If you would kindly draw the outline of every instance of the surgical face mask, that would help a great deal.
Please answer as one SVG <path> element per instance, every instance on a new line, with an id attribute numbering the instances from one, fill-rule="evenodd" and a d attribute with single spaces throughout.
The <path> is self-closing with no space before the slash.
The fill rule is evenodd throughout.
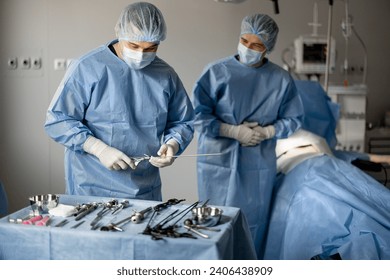
<path id="1" fill-rule="evenodd" d="M 156 56 L 156 52 L 144 52 L 136 51 L 126 47 L 123 47 L 122 51 L 122 55 L 123 59 L 131 68 L 136 70 L 141 69 L 145 67 L 151 63 L 155 58 Z"/>
<path id="2" fill-rule="evenodd" d="M 264 52 L 262 52 L 256 51 L 246 47 L 246 46 L 241 43 L 239 43 L 238 47 L 238 51 L 240 62 L 246 65 L 250 66 L 258 63 L 263 58 Z"/>

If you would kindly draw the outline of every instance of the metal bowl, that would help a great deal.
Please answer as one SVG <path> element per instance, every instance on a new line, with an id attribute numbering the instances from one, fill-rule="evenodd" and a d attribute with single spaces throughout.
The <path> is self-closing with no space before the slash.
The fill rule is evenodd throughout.
<path id="1" fill-rule="evenodd" d="M 50 194 L 43 194 L 41 195 L 36 195 L 29 198 L 30 204 L 32 208 L 34 211 L 38 211 L 40 214 L 44 213 L 48 213 L 49 210 L 54 208 L 58 205 L 59 201 L 59 197 L 58 195 Z"/>
<path id="2" fill-rule="evenodd" d="M 208 207 L 197 207 L 192 209 L 192 216 L 195 223 L 199 224 L 199 225 L 211 227 L 216 225 L 219 223 L 222 216 L 223 210 L 219 208 L 214 207 L 210 207 L 206 206 Z"/>

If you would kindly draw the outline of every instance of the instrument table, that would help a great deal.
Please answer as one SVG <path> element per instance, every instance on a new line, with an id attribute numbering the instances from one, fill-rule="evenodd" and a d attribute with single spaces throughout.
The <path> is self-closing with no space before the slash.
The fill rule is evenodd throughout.
<path id="1" fill-rule="evenodd" d="M 122 226 L 123 231 L 109 231 L 91 230 L 90 223 L 102 208 L 100 207 L 77 222 L 74 216 L 68 217 L 53 217 L 49 226 L 40 226 L 9 223 L 9 218 L 21 218 L 27 216 L 31 210 L 29 206 L 0 219 L 0 259 L 24 260 L 34 260 L 38 259 L 49 260 L 53 259 L 62 260 L 74 260 L 78 259 L 93 260 L 98 259 L 103 260 L 126 259 L 151 260 L 159 260 L 164 259 L 168 260 L 245 259 L 256 259 L 256 255 L 247 223 L 240 209 L 231 207 L 218 207 L 224 211 L 220 223 L 213 228 L 220 228 L 219 232 L 200 230 L 209 236 L 209 240 L 193 234 L 197 239 L 183 237 L 178 238 L 166 237 L 160 240 L 153 240 L 151 236 L 142 234 L 153 211 L 149 212 L 141 223 L 137 224 L 130 222 Z M 140 211 L 150 206 L 156 206 L 162 202 L 129 199 L 130 206 L 122 210 L 116 215 L 109 213 L 103 216 L 101 223 L 106 226 L 114 219 L 114 223 L 132 215 L 134 210 Z M 74 205 L 93 202 L 104 203 L 113 198 L 83 196 L 59 195 L 59 204 Z M 191 205 L 184 202 L 171 206 L 159 212 L 150 222 L 152 226 L 177 209 L 184 210 Z M 191 218 L 190 212 L 177 223 L 178 231 L 187 232 L 183 225 L 183 221 L 187 218 Z M 65 218 L 69 222 L 61 227 L 54 227 Z M 84 219 L 86 221 L 77 228 L 70 228 Z M 124 199 L 118 198 L 119 202 Z"/>

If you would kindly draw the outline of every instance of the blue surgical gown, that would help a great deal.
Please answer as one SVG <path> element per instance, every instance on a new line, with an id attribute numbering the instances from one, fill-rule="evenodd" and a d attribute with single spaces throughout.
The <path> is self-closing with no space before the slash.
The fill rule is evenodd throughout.
<path id="1" fill-rule="evenodd" d="M 276 174 L 276 162 L 275 147 L 277 138 L 286 138 L 301 126 L 303 111 L 302 104 L 291 76 L 284 70 L 268 60 L 259 68 L 254 68 L 241 64 L 234 55 L 218 61 L 207 66 L 194 86 L 193 101 L 195 112 L 195 120 L 194 124 L 198 140 L 198 153 L 224 153 L 220 156 L 198 157 L 197 164 L 198 190 L 200 200 L 210 199 L 210 204 L 231 206 L 241 208 L 248 221 L 257 252 L 260 259 L 266 230 L 273 187 Z M 229 138 L 219 137 L 219 130 L 221 122 L 238 126 L 245 121 L 252 122 L 258 122 L 260 126 L 274 125 L 276 134 L 274 138 L 263 141 L 258 146 L 248 147 L 241 146 L 239 142 Z"/>
<path id="2" fill-rule="evenodd" d="M 194 114 L 191 102 L 177 74 L 168 64 L 158 57 L 148 66 L 140 70 L 133 70 L 110 50 L 108 44 L 97 48 L 72 63 L 60 85 L 48 109 L 45 126 L 45 130 L 51 138 L 65 146 L 65 170 L 67 194 L 109 197 L 120 197 L 155 200 L 162 200 L 160 170 L 146 161 L 141 162 L 135 170 L 130 169 L 117 171 L 105 168 L 95 156 L 85 153 L 82 147 L 86 139 L 92 135 L 129 156 L 155 155 L 162 143 L 174 138 L 180 145 L 179 154 L 185 149 L 193 138 L 193 122 Z"/>

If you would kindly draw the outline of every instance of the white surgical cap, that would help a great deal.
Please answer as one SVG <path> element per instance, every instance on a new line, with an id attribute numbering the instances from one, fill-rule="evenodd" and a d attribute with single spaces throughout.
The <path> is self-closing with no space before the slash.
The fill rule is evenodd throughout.
<path id="1" fill-rule="evenodd" d="M 256 15 L 247 16 L 242 20 L 241 27 L 241 35 L 246 34 L 253 34 L 257 35 L 264 44 L 266 46 L 267 52 L 271 52 L 275 45 L 279 29 L 276 23 L 272 18 L 267 15 L 263 14 L 254 14 Z"/>
<path id="2" fill-rule="evenodd" d="M 149 42 L 158 42 L 164 40 L 166 36 L 166 25 L 162 14 L 160 10 L 152 4 L 145 2 L 138 2 L 129 5 L 125 8 L 123 10 L 115 27 L 116 36 L 121 39 L 138 42 L 142 41 Z"/>

